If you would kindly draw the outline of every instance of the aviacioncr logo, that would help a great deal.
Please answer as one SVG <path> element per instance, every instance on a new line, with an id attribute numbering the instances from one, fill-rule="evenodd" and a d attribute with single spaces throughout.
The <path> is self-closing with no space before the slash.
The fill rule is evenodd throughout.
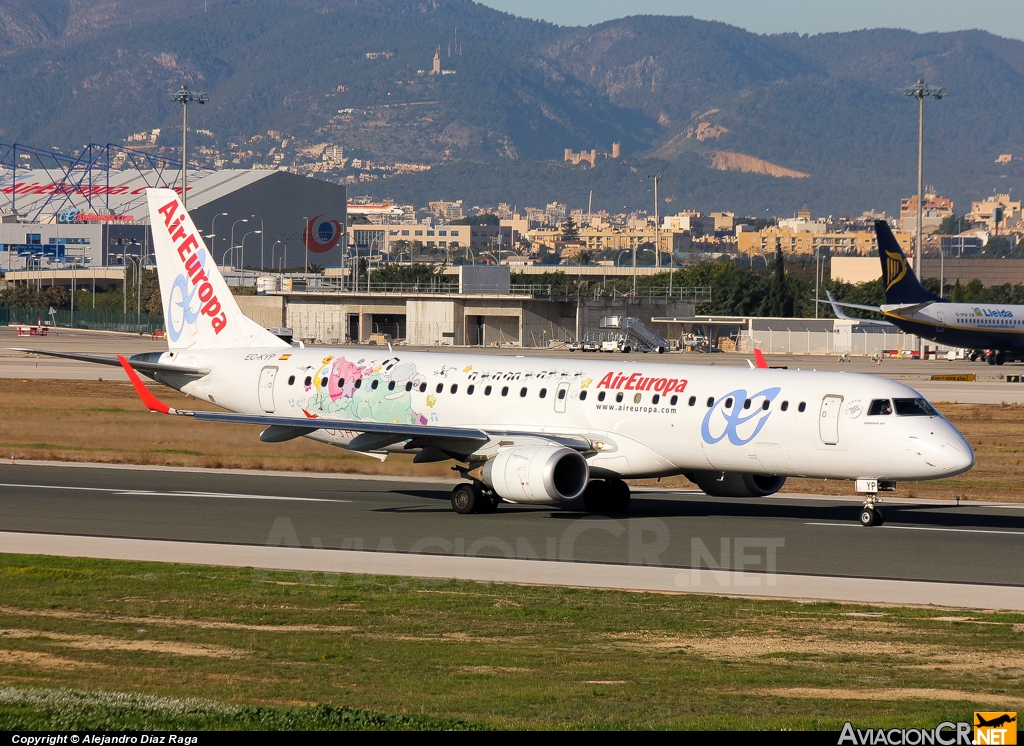
<path id="1" fill-rule="evenodd" d="M 772 413 L 764 408 L 766 402 L 770 405 L 781 389 L 777 386 L 753 394 L 748 397 L 745 390 L 736 390 L 720 397 L 708 411 L 702 422 L 701 435 L 706 444 L 715 444 L 727 437 L 730 443 L 737 446 L 746 444 L 755 438 Z"/>
<path id="2" fill-rule="evenodd" d="M 171 342 L 176 342 L 183 332 L 185 327 L 194 325 L 200 316 L 200 304 L 196 295 L 198 289 L 194 286 L 189 290 L 189 278 L 183 273 L 175 278 L 168 300 L 166 314 L 168 335 Z M 206 253 L 203 249 L 196 253 L 201 268 L 205 269 Z"/>
<path id="3" fill-rule="evenodd" d="M 324 253 L 334 248 L 342 237 L 343 230 L 339 222 L 335 220 L 319 220 L 323 216 L 319 215 L 308 221 L 303 233 L 303 242 L 309 251 L 315 253 Z"/>

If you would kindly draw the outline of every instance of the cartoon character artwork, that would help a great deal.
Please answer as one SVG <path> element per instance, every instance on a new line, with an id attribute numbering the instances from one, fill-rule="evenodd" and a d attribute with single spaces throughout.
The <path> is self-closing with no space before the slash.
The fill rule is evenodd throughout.
<path id="1" fill-rule="evenodd" d="M 295 403 L 309 416 L 408 424 L 426 424 L 429 419 L 413 410 L 411 392 L 422 380 L 414 363 L 402 362 L 395 358 L 378 361 L 362 359 L 352 361 L 344 357 L 328 357 L 323 360 L 305 391 L 306 398 Z"/>

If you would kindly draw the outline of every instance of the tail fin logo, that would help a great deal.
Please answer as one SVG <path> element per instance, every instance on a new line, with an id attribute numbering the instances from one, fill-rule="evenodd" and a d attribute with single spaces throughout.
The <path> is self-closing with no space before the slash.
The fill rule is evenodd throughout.
<path id="1" fill-rule="evenodd" d="M 215 334 L 219 334 L 227 325 L 227 319 L 213 286 L 205 272 L 207 253 L 193 234 L 187 234 L 183 224 L 184 213 L 175 219 L 178 201 L 174 200 L 159 208 L 158 212 L 162 215 L 172 243 L 176 244 L 177 253 L 184 264 L 184 271 L 175 278 L 166 309 L 168 333 L 171 342 L 177 342 L 186 326 L 194 326 L 202 316 L 206 316 Z"/>
<path id="2" fill-rule="evenodd" d="M 893 252 L 886 249 L 886 268 L 887 282 L 885 290 L 887 292 L 904 278 L 907 272 L 907 261 L 901 252 Z"/>
<path id="3" fill-rule="evenodd" d="M 338 243 L 343 233 L 340 223 L 336 220 L 327 220 L 317 223 L 322 216 L 318 215 L 308 222 L 303 233 L 303 242 L 310 252 L 317 253 L 324 253 L 334 248 Z"/>

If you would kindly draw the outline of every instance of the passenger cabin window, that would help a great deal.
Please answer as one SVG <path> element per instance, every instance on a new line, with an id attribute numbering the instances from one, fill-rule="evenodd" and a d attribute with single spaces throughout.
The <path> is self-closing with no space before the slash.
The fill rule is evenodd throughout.
<path id="1" fill-rule="evenodd" d="M 320 382 L 320 386 L 322 387 L 326 387 L 328 381 L 327 377 L 322 377 Z"/>
<path id="2" fill-rule="evenodd" d="M 405 388 L 406 391 L 409 392 L 412 390 L 413 385 L 411 381 L 407 381 Z"/>
<path id="3" fill-rule="evenodd" d="M 588 392 L 586 390 L 582 390 L 580 393 L 579 397 L 580 401 L 582 401 L 586 400 Z"/>
<path id="4" fill-rule="evenodd" d="M 769 409 L 770 404 L 769 400 L 765 399 L 762 405 L 762 409 L 766 411 Z"/>
<path id="5" fill-rule="evenodd" d="M 677 395 L 673 395 L 670 400 L 670 404 L 674 406 L 676 405 L 678 401 L 678 397 Z M 691 407 L 693 402 L 691 400 Z"/>
<path id="6" fill-rule="evenodd" d="M 472 384 L 467 387 L 467 395 L 471 395 L 474 393 L 475 389 L 475 385 Z"/>
<path id="7" fill-rule="evenodd" d="M 598 401 L 602 402 L 604 401 L 606 396 L 606 392 L 602 391 L 598 393 Z"/>
<path id="8" fill-rule="evenodd" d="M 692 407 L 695 406 L 696 401 L 696 397 L 695 396 L 691 396 L 688 401 L 688 405 Z M 675 397 L 672 398 L 675 399 Z M 673 403 L 675 403 L 674 400 Z"/>
<path id="9" fill-rule="evenodd" d="M 439 382 L 436 386 L 436 393 L 442 393 L 443 391 L 443 384 Z"/>
<path id="10" fill-rule="evenodd" d="M 457 393 L 458 388 L 458 384 L 452 384 L 450 388 L 450 393 L 454 394 Z"/>
<path id="11" fill-rule="evenodd" d="M 490 385 L 487 385 L 484 390 L 484 394 L 485 396 L 489 396 L 491 394 L 492 388 Z"/>
<path id="12" fill-rule="evenodd" d="M 419 391 L 423 394 L 426 390 L 427 385 L 426 382 L 421 382 L 420 386 L 419 387 Z"/>
<path id="13" fill-rule="evenodd" d="M 502 388 L 501 393 L 502 396 L 507 396 L 507 395 L 509 391 L 509 387 L 506 386 Z"/>
<path id="14" fill-rule="evenodd" d="M 656 394 L 654 394 L 652 398 L 652 404 L 658 404 L 660 400 L 660 395 Z"/>
<path id="15" fill-rule="evenodd" d="M 565 389 L 561 389 L 557 392 L 557 396 L 559 400 L 564 400 L 566 396 L 567 390 Z"/>
<path id="16" fill-rule="evenodd" d="M 789 403 L 788 401 L 783 401 L 781 405 L 781 411 L 788 411 Z"/>
<path id="17" fill-rule="evenodd" d="M 634 403 L 638 404 L 641 402 L 642 396 L 640 393 L 638 393 L 634 395 Z"/>
<path id="18" fill-rule="evenodd" d="M 750 409 L 751 405 L 751 401 L 748 397 L 748 399 L 745 399 L 743 406 L 744 409 Z"/>
<path id="19" fill-rule="evenodd" d="M 734 405 L 733 404 L 734 401 L 732 397 L 730 397 L 726 399 L 725 404 L 725 408 L 730 408 Z"/>
<path id="20" fill-rule="evenodd" d="M 390 381 L 388 385 L 388 390 L 392 392 L 395 388 L 395 381 Z"/>
<path id="21" fill-rule="evenodd" d="M 539 392 L 539 398 L 543 399 L 544 397 L 545 399 L 547 391 L 546 388 L 542 388 Z"/>
<path id="22" fill-rule="evenodd" d="M 337 382 L 338 388 L 343 388 L 345 383 L 345 379 L 344 377 L 340 377 Z"/>
<path id="23" fill-rule="evenodd" d="M 931 404 L 922 398 L 893 399 L 897 416 L 940 416 Z"/>
<path id="24" fill-rule="evenodd" d="M 376 390 L 379 384 L 379 380 L 373 380 L 371 384 L 371 388 L 372 390 Z"/>
<path id="25" fill-rule="evenodd" d="M 867 415 L 870 416 L 875 416 L 888 415 L 892 414 L 892 406 L 889 399 L 876 399 L 871 402 Z"/>
<path id="26" fill-rule="evenodd" d="M 803 412 L 804 412 L 806 408 L 806 404 L 805 402 L 801 402 L 798 406 L 798 411 L 802 413 Z"/>
<path id="27" fill-rule="evenodd" d="M 709 408 L 713 407 L 714 403 L 714 398 L 710 396 L 707 400 L 706 404 L 708 408 Z"/>
<path id="28" fill-rule="evenodd" d="M 616 396 L 616 402 L 621 403 L 623 399 L 623 394 L 622 392 L 618 392 Z"/>
<path id="29" fill-rule="evenodd" d="M 354 388 L 357 389 L 361 388 L 361 380 L 363 379 L 357 379 L 354 383 Z"/>
<path id="30" fill-rule="evenodd" d="M 288 385 L 294 385 L 295 380 L 295 376 L 291 375 L 288 380 Z"/>
<path id="31" fill-rule="evenodd" d="M 307 376 L 304 381 L 304 385 L 307 387 L 311 385 L 313 379 L 309 376 Z"/>
<path id="32" fill-rule="evenodd" d="M 528 392 L 526 387 L 522 387 L 520 391 L 520 396 L 522 397 L 526 397 Z"/>

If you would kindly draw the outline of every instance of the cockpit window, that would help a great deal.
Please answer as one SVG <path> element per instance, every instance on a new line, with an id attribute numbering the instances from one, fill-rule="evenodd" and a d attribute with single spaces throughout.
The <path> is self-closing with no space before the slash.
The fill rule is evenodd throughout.
<path id="1" fill-rule="evenodd" d="M 873 416 L 888 415 L 892 414 L 892 406 L 889 399 L 876 399 L 871 402 L 868 412 L 868 416 Z"/>
<path id="2" fill-rule="evenodd" d="M 897 416 L 940 416 L 931 404 L 922 398 L 908 398 L 906 399 L 893 399 Z"/>

